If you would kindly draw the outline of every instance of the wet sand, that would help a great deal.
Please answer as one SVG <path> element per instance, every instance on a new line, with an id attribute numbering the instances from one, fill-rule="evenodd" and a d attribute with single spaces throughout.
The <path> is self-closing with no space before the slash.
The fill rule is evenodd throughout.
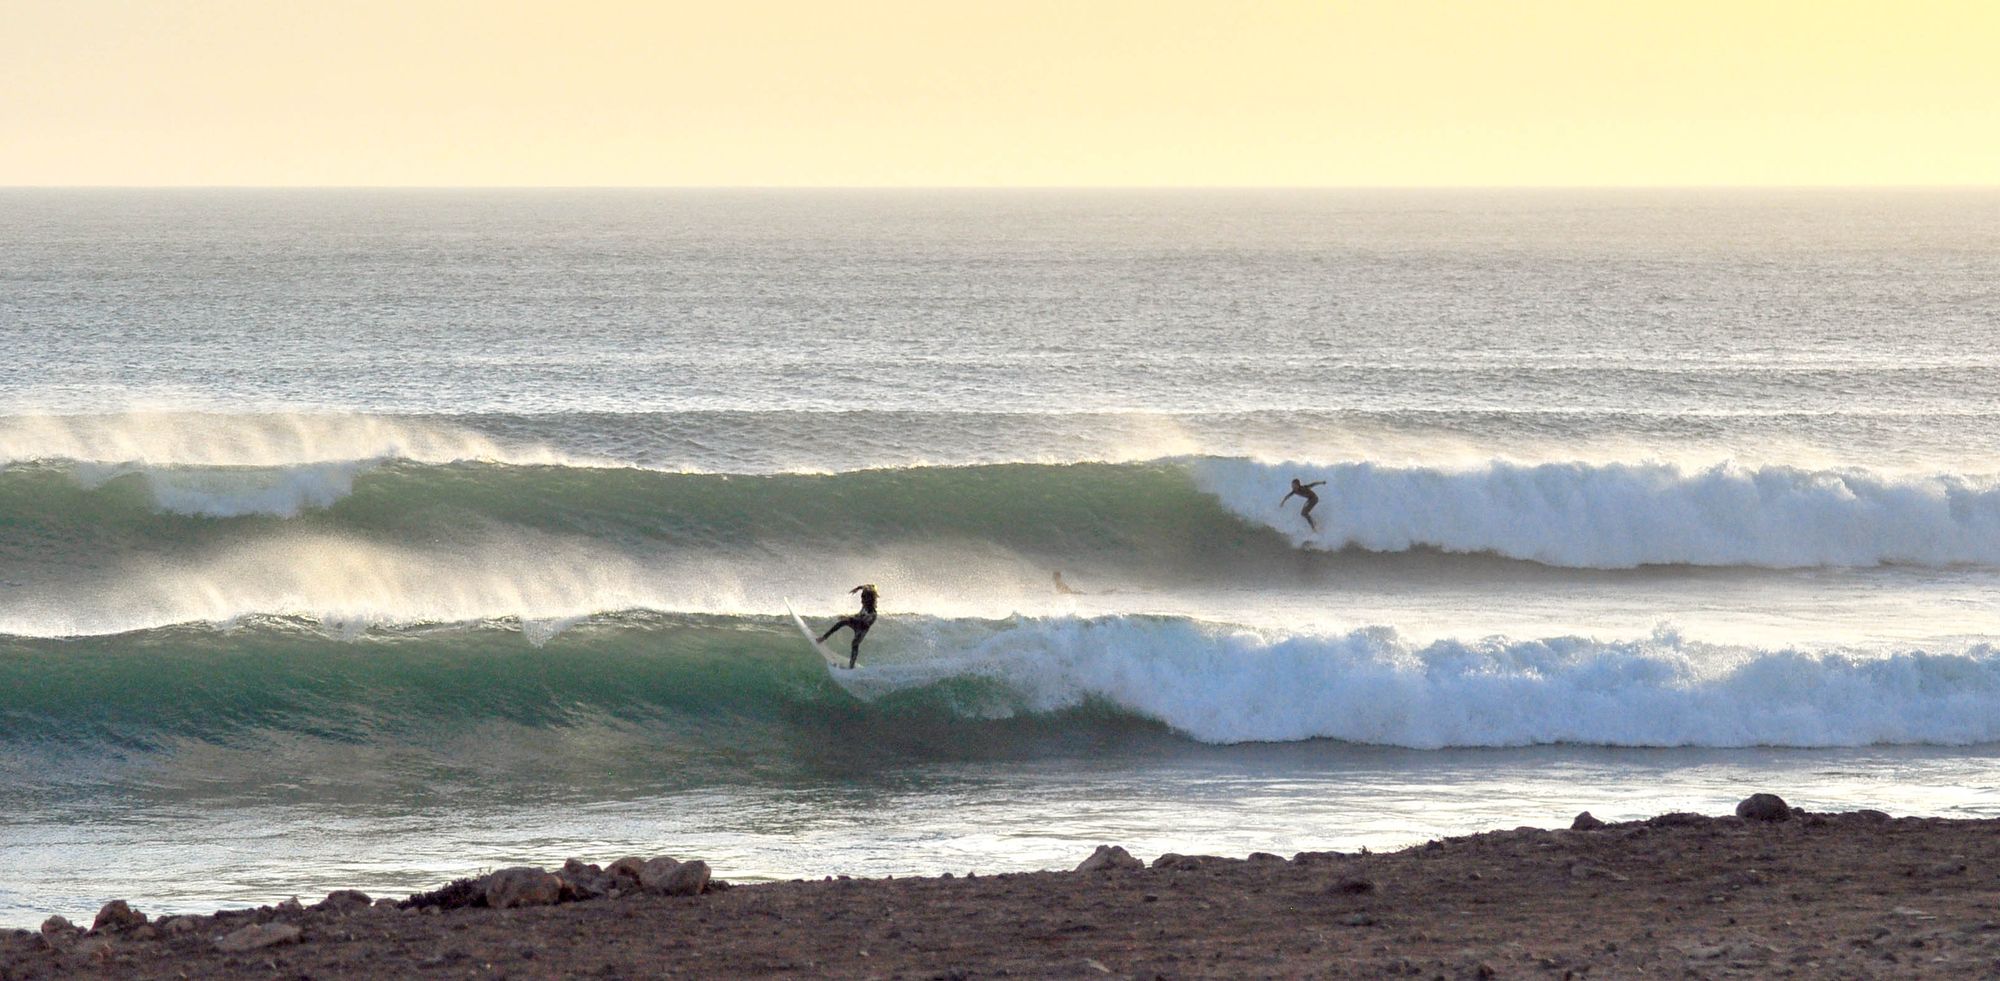
<path id="1" fill-rule="evenodd" d="M 633 890 L 617 896 L 521 908 L 418 909 L 384 902 L 320 910 L 267 908 L 93 930 L 0 935 L 0 979 L 59 977 L 206 978 L 830 976 L 895 978 L 1090 977 L 1990 977 L 2000 973 L 2000 821 L 1900 818 L 1860 811 L 1767 821 L 1679 814 L 1585 830 L 1516 829 L 1436 841 L 1394 853 L 1169 859 L 1145 868 L 966 876 L 711 885 L 703 895 L 668 896 Z M 244 950 L 219 950 L 218 941 L 252 925 L 277 942 Z"/>

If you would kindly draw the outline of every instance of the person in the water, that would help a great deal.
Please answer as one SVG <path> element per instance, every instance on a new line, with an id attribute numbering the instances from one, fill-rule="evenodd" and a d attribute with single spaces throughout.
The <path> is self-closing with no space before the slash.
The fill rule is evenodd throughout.
<path id="1" fill-rule="evenodd" d="M 871 583 L 855 587 L 849 593 L 861 593 L 861 609 L 857 614 L 844 618 L 836 623 L 818 638 L 821 643 L 844 626 L 852 631 L 848 669 L 854 668 L 858 657 L 858 648 L 877 616 L 878 593 L 875 585 Z"/>
<path id="2" fill-rule="evenodd" d="M 1315 532 L 1319 531 L 1311 513 L 1319 502 L 1319 498 L 1311 489 L 1323 485 L 1325 481 L 1317 481 L 1310 483 L 1303 483 L 1295 476 L 1291 482 L 1291 489 L 1280 502 L 1280 507 L 1293 496 L 1299 496 L 1304 502 L 1300 515 L 1307 520 L 1309 527 Z"/>

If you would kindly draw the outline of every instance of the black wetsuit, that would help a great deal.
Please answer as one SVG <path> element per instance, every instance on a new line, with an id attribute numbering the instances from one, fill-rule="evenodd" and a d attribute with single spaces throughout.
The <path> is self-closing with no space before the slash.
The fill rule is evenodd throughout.
<path id="1" fill-rule="evenodd" d="M 1307 484 L 1303 484 L 1294 477 L 1292 484 L 1292 489 L 1286 496 L 1285 501 L 1295 495 L 1301 498 L 1304 503 L 1300 515 L 1307 520 L 1310 527 L 1317 531 L 1316 521 L 1312 518 L 1312 512 L 1319 502 L 1319 498 L 1310 488 L 1324 485 L 1325 481 L 1317 481 Z"/>
<path id="2" fill-rule="evenodd" d="M 860 612 L 837 622 L 818 638 L 822 642 L 844 626 L 852 631 L 849 668 L 853 668 L 858 658 L 858 647 L 877 618 L 877 591 L 871 586 L 861 586 L 849 592 L 860 592 L 862 608 Z"/>

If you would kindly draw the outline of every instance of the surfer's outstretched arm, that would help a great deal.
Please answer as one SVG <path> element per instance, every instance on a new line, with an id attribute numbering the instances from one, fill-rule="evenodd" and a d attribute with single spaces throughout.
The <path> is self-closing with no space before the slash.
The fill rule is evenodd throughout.
<path id="1" fill-rule="evenodd" d="M 1282 498 L 1278 506 L 1282 506 L 1294 496 L 1297 496 L 1298 491 L 1295 489 L 1290 491 Z"/>
<path id="2" fill-rule="evenodd" d="M 1307 488 L 1313 488 L 1325 485 L 1326 481 L 1325 480 L 1321 480 L 1303 485 Z"/>

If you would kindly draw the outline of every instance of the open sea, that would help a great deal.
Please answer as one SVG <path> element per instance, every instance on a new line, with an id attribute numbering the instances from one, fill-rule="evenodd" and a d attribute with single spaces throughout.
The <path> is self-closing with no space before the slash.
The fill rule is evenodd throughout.
<path id="1" fill-rule="evenodd" d="M 346 887 L 399 895 L 484 869 L 637 853 L 702 857 L 729 880 L 1068 868 L 1106 841 L 1151 854 L 1387 848 L 1484 829 L 1727 809 L 1755 790 L 1810 808 L 2000 817 L 2000 191 L 1111 192 L 0 190 L 0 927 L 126 898 L 151 914 L 259 904 Z M 875 582 L 883 608 L 854 672 L 829 673 L 783 611 L 825 626 Z M 1292 477 L 1322 482 L 1315 531 L 1283 497 Z"/>

